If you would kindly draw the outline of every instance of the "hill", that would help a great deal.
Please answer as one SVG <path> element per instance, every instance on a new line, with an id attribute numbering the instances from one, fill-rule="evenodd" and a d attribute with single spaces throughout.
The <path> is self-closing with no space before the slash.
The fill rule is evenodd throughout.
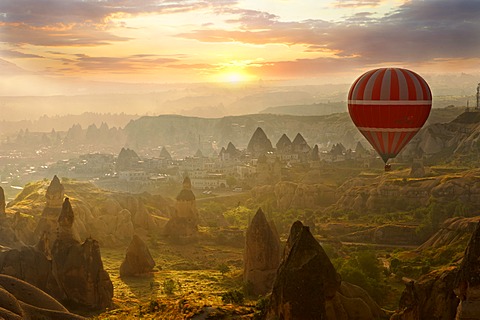
<path id="1" fill-rule="evenodd" d="M 124 129 L 127 139 L 127 144 L 137 149 L 155 147 L 160 145 L 171 146 L 168 150 L 177 150 L 180 154 L 191 155 L 198 149 L 202 149 L 206 155 L 232 142 L 237 148 L 246 148 L 250 138 L 257 127 L 261 127 L 274 145 L 284 133 L 292 138 L 300 132 L 310 146 L 317 144 L 321 147 L 326 148 L 334 143 L 342 143 L 345 147 L 354 149 L 359 140 L 365 145 L 369 145 L 353 124 L 348 114 L 344 112 L 335 114 L 310 116 L 267 114 L 254 114 L 238 116 L 231 116 L 220 118 L 210 118 L 188 117 L 175 115 L 147 116 L 129 122 Z M 448 122 L 452 120 L 462 112 L 461 108 L 432 109 L 428 124 Z"/>
<path id="2" fill-rule="evenodd" d="M 74 230 L 82 240 L 90 236 L 99 241 L 102 246 L 112 246 L 128 243 L 134 233 L 145 234 L 159 230 L 167 220 L 172 208 L 172 200 L 159 195 L 141 194 L 132 194 L 106 191 L 98 188 L 90 182 L 62 178 L 61 182 L 65 189 L 65 197 L 69 197 L 75 214 Z M 16 215 L 16 222 L 14 229 L 17 239 L 27 244 L 35 244 L 38 239 L 32 238 L 45 205 L 45 194 L 50 181 L 45 180 L 28 183 L 19 195 L 7 205 L 6 213 L 11 216 Z"/>

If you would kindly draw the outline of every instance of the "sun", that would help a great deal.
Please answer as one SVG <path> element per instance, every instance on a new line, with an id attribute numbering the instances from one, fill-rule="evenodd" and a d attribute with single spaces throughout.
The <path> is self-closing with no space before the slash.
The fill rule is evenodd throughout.
<path id="1" fill-rule="evenodd" d="M 247 72 L 244 65 L 230 64 L 224 67 L 223 67 L 216 73 L 214 77 L 216 82 L 235 84 L 247 82 L 255 80 L 255 76 Z"/>
<path id="2" fill-rule="evenodd" d="M 245 73 L 238 71 L 230 71 L 232 72 L 227 72 L 222 75 L 223 79 L 223 82 L 234 83 L 244 82 L 249 80 L 250 76 Z"/>

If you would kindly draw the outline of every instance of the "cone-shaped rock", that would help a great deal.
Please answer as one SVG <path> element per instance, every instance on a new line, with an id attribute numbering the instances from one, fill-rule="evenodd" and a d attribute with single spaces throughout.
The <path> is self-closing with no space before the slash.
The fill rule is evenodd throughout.
<path id="1" fill-rule="evenodd" d="M 318 161 L 319 159 L 319 150 L 318 145 L 315 145 L 313 149 L 311 151 L 310 156 L 310 160 L 313 161 Z"/>
<path id="2" fill-rule="evenodd" d="M 172 160 L 172 158 L 170 154 L 166 148 L 164 147 L 162 147 L 160 154 L 160 158 L 163 158 L 168 160 Z"/>
<path id="3" fill-rule="evenodd" d="M 268 308 L 267 313 L 267 319 L 304 319 L 315 320 L 326 319 L 325 301 L 334 297 L 337 291 L 340 287 L 340 279 L 324 250 L 310 232 L 308 227 L 304 226 L 298 221 L 292 227 L 288 243 L 292 246 L 284 252 L 287 254 L 278 270 Z"/>
<path id="4" fill-rule="evenodd" d="M 58 221 L 58 230 L 57 239 L 64 241 L 70 240 L 74 240 L 72 228 L 74 220 L 74 215 L 72 207 L 70 203 L 69 198 L 65 198 L 65 200 L 62 206 L 62 210 L 59 216 Z"/>
<path id="5" fill-rule="evenodd" d="M 267 220 L 262 210 L 259 208 L 252 220 L 246 232 L 246 241 L 244 263 L 245 263 L 244 274 L 244 280 L 249 290 L 249 294 L 258 295 L 262 295 L 267 293 L 271 290 L 275 276 L 280 260 L 280 243 L 276 230 L 272 230 L 271 224 Z"/>
<path id="6" fill-rule="evenodd" d="M 50 183 L 48 187 L 45 195 L 46 199 L 46 205 L 43 211 L 38 224 L 34 232 L 34 243 L 38 242 L 42 237 L 46 236 L 50 240 L 50 244 L 52 247 L 57 235 L 58 223 L 58 219 L 62 209 L 64 197 L 64 187 L 61 183 L 58 177 L 55 175 Z"/>
<path id="7" fill-rule="evenodd" d="M 461 264 L 457 275 L 456 284 L 456 292 L 460 300 L 457 310 L 456 320 L 467 319 L 480 319 L 480 223 L 479 221 L 473 234 L 465 251 L 464 257 Z"/>
<path id="8" fill-rule="evenodd" d="M 6 206 L 6 204 L 4 190 L 1 186 L 0 189 L 0 218 L 2 218 L 6 216 L 5 210 Z"/>
<path id="9" fill-rule="evenodd" d="M 126 256 L 120 267 L 120 276 L 123 277 L 144 274 L 152 271 L 152 270 L 155 265 L 155 263 L 148 248 L 144 242 L 135 234 L 127 250 Z"/>
<path id="10" fill-rule="evenodd" d="M 61 208 L 63 200 L 64 191 L 64 187 L 61 183 L 59 179 L 55 174 L 50 184 L 47 189 L 46 194 L 46 207 L 49 208 Z"/>
<path id="11" fill-rule="evenodd" d="M 279 153 L 288 153 L 292 152 L 292 143 L 291 141 L 286 134 L 283 134 L 279 140 L 276 145 L 276 148 Z"/>
<path id="12" fill-rule="evenodd" d="M 140 158 L 134 150 L 122 148 L 117 158 L 116 163 L 116 170 L 118 171 L 122 171 L 129 170 L 135 167 L 137 164 L 141 159 Z"/>
<path id="13" fill-rule="evenodd" d="M 198 233 L 198 212 L 196 206 L 195 196 L 191 189 L 191 181 L 188 176 L 184 178 L 182 190 L 179 193 L 176 198 L 177 202 L 176 201 L 175 211 L 165 226 L 164 231 L 165 235 L 177 242 L 188 242 L 196 240 Z"/>
<path id="14" fill-rule="evenodd" d="M 311 149 L 304 138 L 300 133 L 296 133 L 298 134 L 296 136 L 292 142 L 292 147 L 294 152 L 299 153 L 306 153 L 310 151 Z"/>
<path id="15" fill-rule="evenodd" d="M 63 204 L 61 213 L 58 220 L 59 227 L 57 239 L 53 245 L 52 254 L 52 267 L 53 275 L 60 289 L 60 299 L 72 305 L 84 307 L 90 309 L 102 309 L 111 306 L 113 294 L 113 286 L 108 274 L 104 269 L 98 242 L 90 238 L 82 244 L 78 241 L 74 239 L 71 228 L 74 220 L 74 214 L 68 198 L 66 198 Z"/>
<path id="16" fill-rule="evenodd" d="M 248 144 L 247 148 L 247 152 L 251 153 L 253 156 L 257 157 L 262 154 L 269 152 L 273 150 L 271 141 L 268 138 L 262 128 L 258 127 L 252 136 Z"/>

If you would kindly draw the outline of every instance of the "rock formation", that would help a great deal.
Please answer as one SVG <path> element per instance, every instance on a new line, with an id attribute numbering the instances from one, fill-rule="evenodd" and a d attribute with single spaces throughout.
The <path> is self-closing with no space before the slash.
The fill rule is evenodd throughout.
<path id="1" fill-rule="evenodd" d="M 19 244 L 19 242 L 16 237 L 13 229 L 12 228 L 12 224 L 11 219 L 7 218 L 5 210 L 6 205 L 4 191 L 2 187 L 0 187 L 0 245 L 3 246 L 13 247 Z"/>
<path id="2" fill-rule="evenodd" d="M 172 160 L 172 158 L 170 154 L 167 149 L 163 146 L 161 150 L 160 155 L 159 154 L 160 158 L 162 158 L 168 160 Z"/>
<path id="3" fill-rule="evenodd" d="M 266 135 L 262 128 L 258 127 L 257 127 L 256 131 L 255 131 L 250 140 L 247 147 L 247 152 L 253 155 L 253 157 L 257 157 L 268 152 L 273 151 L 272 143 L 271 142 Z"/>
<path id="4" fill-rule="evenodd" d="M 259 208 L 252 220 L 246 232 L 246 239 L 244 259 L 244 281 L 247 285 L 250 294 L 257 296 L 266 294 L 271 290 L 277 269 L 280 262 L 280 243 L 276 229 L 272 229 L 271 225 L 267 220 L 262 210 Z"/>
<path id="5" fill-rule="evenodd" d="M 36 242 L 45 235 L 49 239 L 51 246 L 54 243 L 57 235 L 56 233 L 58 224 L 57 220 L 62 208 L 62 204 L 64 196 L 64 187 L 61 183 L 58 177 L 55 175 L 47 189 L 45 196 L 46 200 L 46 204 L 41 216 L 38 224 L 34 232 L 34 241 Z"/>
<path id="6" fill-rule="evenodd" d="M 6 213 L 5 210 L 6 204 L 4 190 L 1 186 L 0 189 L 0 219 L 1 219 L 6 217 Z"/>
<path id="7" fill-rule="evenodd" d="M 480 256 L 480 222 L 477 222 L 475 229 L 466 248 L 463 259 L 459 267 L 453 266 L 438 270 L 435 270 L 423 276 L 417 281 L 409 279 L 404 279 L 406 287 L 401 297 L 399 305 L 399 310 L 391 318 L 391 320 L 420 320 L 424 319 L 443 320 L 451 319 L 464 320 L 469 320 L 480 319 L 480 266 L 479 262 Z M 472 222 L 471 219 L 462 224 L 466 233 L 469 227 L 469 222 Z M 458 242 L 450 241 L 450 244 Z M 460 219 L 452 221 L 460 221 Z"/>
<path id="8" fill-rule="evenodd" d="M 303 136 L 299 133 L 298 132 L 292 143 L 293 152 L 303 154 L 308 153 L 311 149 L 311 148 L 306 141 Z"/>
<path id="9" fill-rule="evenodd" d="M 174 203 L 171 199 L 147 193 L 137 194 L 130 194 L 103 190 L 97 187 L 90 182 L 70 179 L 62 182 L 65 189 L 64 194 L 70 194 L 75 195 L 75 200 L 71 201 L 75 214 L 75 219 L 72 228 L 73 234 L 79 241 L 91 237 L 98 241 L 102 247 L 109 247 L 128 246 L 134 234 L 144 235 L 148 233 L 160 233 L 174 210 Z M 42 238 L 43 230 L 49 227 L 48 237 L 49 247 L 51 249 L 55 240 L 61 206 L 54 208 L 45 207 L 44 201 L 41 196 L 47 186 L 45 181 L 37 181 L 30 184 L 10 203 L 7 209 L 7 219 L 15 233 L 13 237 L 20 243 L 34 245 Z M 0 233 L 0 240 L 6 237 L 6 233 Z M 42 217 L 39 213 L 43 208 L 45 213 Z M 4 242 L 0 243 L 12 247 Z M 50 211 L 56 211 L 55 215 Z M 15 211 L 15 215 L 9 214 Z M 37 230 L 34 238 L 34 231 Z"/>
<path id="10" fill-rule="evenodd" d="M 176 197 L 176 202 L 175 211 L 165 226 L 165 230 L 164 231 L 165 235 L 175 241 L 186 242 L 192 241 L 196 239 L 198 232 L 198 224 L 199 220 L 198 213 L 196 206 L 196 199 L 194 194 L 191 189 L 191 181 L 188 176 L 184 178 L 183 184 L 183 188 Z"/>
<path id="11" fill-rule="evenodd" d="M 124 171 L 129 170 L 136 166 L 139 160 L 140 161 L 141 160 L 134 150 L 122 148 L 117 158 L 116 163 L 116 168 L 117 172 L 120 171 Z"/>
<path id="12" fill-rule="evenodd" d="M 23 280 L 48 293 L 58 298 L 60 290 L 52 274 L 52 263 L 50 259 L 48 259 L 43 250 L 39 250 L 34 247 L 28 246 L 24 246 L 17 249 L 13 249 L 0 253 L 0 273 L 14 277 Z"/>
<path id="13" fill-rule="evenodd" d="M 421 251 L 434 248 L 434 249 L 438 249 L 444 246 L 453 246 L 464 245 L 467 243 L 470 236 L 474 231 L 480 220 L 480 217 L 477 216 L 468 218 L 456 217 L 445 220 L 439 230 L 420 246 L 417 249 L 417 251 Z"/>
<path id="14" fill-rule="evenodd" d="M 317 144 L 315 144 L 315 145 L 312 149 L 310 153 L 309 161 L 318 161 L 320 160 L 319 153 L 319 148 Z"/>
<path id="15" fill-rule="evenodd" d="M 460 300 L 457 311 L 455 320 L 467 320 L 480 319 L 480 248 L 480 223 L 479 221 L 471 237 L 458 271 L 455 283 L 455 292 Z"/>
<path id="16" fill-rule="evenodd" d="M 74 217 L 72 208 L 68 198 L 66 198 L 63 204 L 61 213 L 58 220 L 59 227 L 57 238 L 53 246 L 52 253 L 52 272 L 60 288 L 60 300 L 72 305 L 78 306 L 90 309 L 102 309 L 111 306 L 113 294 L 113 286 L 108 274 L 103 268 L 98 241 L 89 238 L 82 244 L 75 239 L 72 233 L 72 226 L 74 221 Z"/>
<path id="17" fill-rule="evenodd" d="M 0 318 L 12 320 L 31 319 L 71 320 L 80 320 L 85 318 L 71 313 L 62 305 L 56 300 L 46 293 L 32 285 L 19 279 L 6 275 L 0 274 Z"/>
<path id="18" fill-rule="evenodd" d="M 266 319 L 314 319 L 345 320 L 356 319 L 361 320 L 384 319 L 386 316 L 384 312 L 368 294 L 364 289 L 346 282 L 342 282 L 340 278 L 322 247 L 312 235 L 308 227 L 304 226 L 300 221 L 296 221 L 291 227 L 290 234 L 285 247 L 283 259 L 278 270 L 266 315 Z"/>
<path id="19" fill-rule="evenodd" d="M 286 134 L 283 134 L 279 140 L 276 145 L 277 152 L 280 153 L 287 154 L 292 152 L 292 143 L 291 141 Z"/>
<path id="20" fill-rule="evenodd" d="M 127 250 L 125 259 L 122 263 L 120 267 L 120 276 L 123 277 L 132 276 L 146 273 L 151 272 L 155 264 L 155 263 L 148 248 L 144 242 L 135 234 Z"/>
<path id="21" fill-rule="evenodd" d="M 284 259 L 279 267 L 268 306 L 266 319 L 326 319 L 327 315 L 325 305 L 326 299 L 332 299 L 340 287 L 341 280 L 323 249 L 311 234 L 308 227 L 303 226 L 300 222 L 296 222 L 292 227 L 288 241 L 286 246 Z"/>
<path id="22" fill-rule="evenodd" d="M 417 281 L 409 279 L 404 279 L 406 287 L 400 298 L 399 309 L 391 318 L 391 320 L 421 320 L 425 319 L 440 320 L 451 320 L 455 318 L 456 310 L 458 304 L 458 300 L 453 291 L 455 280 L 455 268 L 451 267 L 444 270 L 436 270 L 428 274 L 423 276 Z"/>
<path id="23" fill-rule="evenodd" d="M 238 158 L 240 156 L 241 152 L 242 151 L 238 150 L 232 142 L 229 142 L 225 151 L 230 157 L 232 159 Z"/>

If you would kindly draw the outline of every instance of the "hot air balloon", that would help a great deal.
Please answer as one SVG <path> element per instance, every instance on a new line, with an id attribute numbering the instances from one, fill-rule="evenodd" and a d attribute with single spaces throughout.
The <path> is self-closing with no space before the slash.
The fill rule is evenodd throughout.
<path id="1" fill-rule="evenodd" d="M 348 96 L 348 109 L 352 120 L 359 130 L 379 154 L 385 163 L 385 171 L 389 170 L 390 166 L 387 162 L 390 158 L 394 158 L 407 144 L 423 126 L 427 119 L 431 110 L 432 98 L 430 88 L 424 79 L 414 72 L 406 69 L 398 68 L 381 68 L 366 72 L 357 79 L 351 87 Z"/>

